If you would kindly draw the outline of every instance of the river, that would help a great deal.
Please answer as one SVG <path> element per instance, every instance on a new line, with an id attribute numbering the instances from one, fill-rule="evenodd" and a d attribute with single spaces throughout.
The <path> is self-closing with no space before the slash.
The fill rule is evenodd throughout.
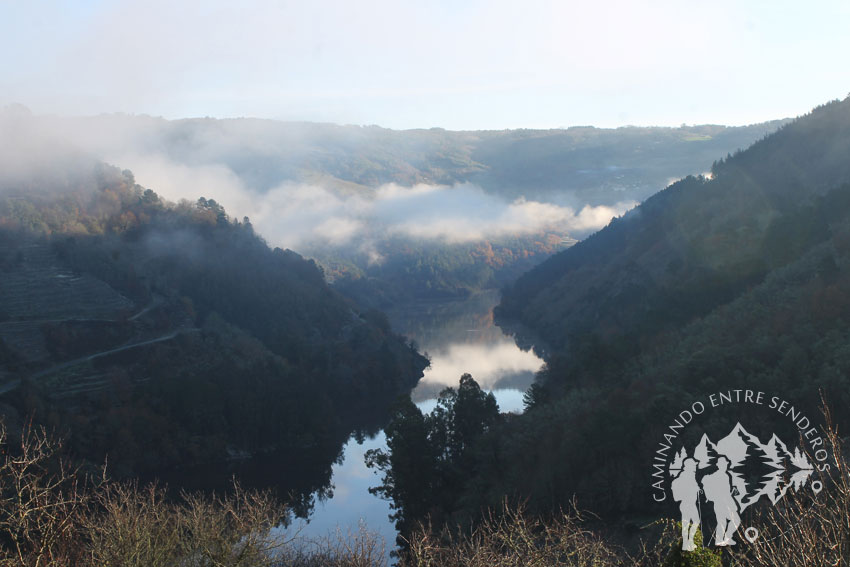
<path id="1" fill-rule="evenodd" d="M 416 341 L 420 351 L 429 355 L 431 364 L 410 397 L 424 413 L 435 407 L 437 394 L 446 387 L 458 385 L 460 375 L 469 372 L 484 390 L 493 392 L 502 412 L 521 412 L 523 408 L 522 396 L 543 363 L 532 351 L 523 351 L 493 321 L 493 308 L 498 302 L 498 291 L 486 291 L 461 300 L 424 301 L 411 304 L 388 314 L 394 330 Z M 340 532 L 344 534 L 364 529 L 383 537 L 388 551 L 395 548 L 396 531 L 388 516 L 392 513 L 389 503 L 369 493 L 368 488 L 380 484 L 380 475 L 364 466 L 364 454 L 368 449 L 386 448 L 385 435 L 381 432 L 367 439 L 351 437 L 342 449 L 342 458 L 332 467 L 332 496 L 318 499 L 309 520 L 298 520 L 289 529 L 305 539 L 319 538 Z"/>

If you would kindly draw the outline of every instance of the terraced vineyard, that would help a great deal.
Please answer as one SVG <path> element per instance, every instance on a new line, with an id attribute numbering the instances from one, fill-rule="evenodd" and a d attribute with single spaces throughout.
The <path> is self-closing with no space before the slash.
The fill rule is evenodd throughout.
<path id="1" fill-rule="evenodd" d="M 73 319 L 106 319 L 111 320 L 130 313 L 134 304 L 105 283 L 86 274 L 74 274 L 66 269 L 46 244 L 29 244 L 18 247 L 0 248 L 0 257 L 5 257 L 7 265 L 0 281 L 0 317 L 8 321 L 39 321 Z"/>
<path id="2" fill-rule="evenodd" d="M 27 243 L 18 245 L 6 244 L 0 248 L 0 340 L 17 363 L 12 371 L 0 369 L 0 394 L 16 389 L 25 377 L 48 387 L 51 397 L 60 398 L 100 390 L 109 383 L 109 375 L 93 361 L 115 353 L 173 339 L 187 329 L 157 330 L 145 318 L 160 304 L 158 300 L 140 308 L 106 283 L 88 274 L 76 274 L 66 268 L 46 243 Z M 82 350 L 74 342 L 86 345 Z"/>

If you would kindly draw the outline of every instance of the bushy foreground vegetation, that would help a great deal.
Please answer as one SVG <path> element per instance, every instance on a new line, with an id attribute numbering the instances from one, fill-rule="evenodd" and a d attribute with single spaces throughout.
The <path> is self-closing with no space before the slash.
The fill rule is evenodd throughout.
<path id="1" fill-rule="evenodd" d="M 61 459 L 60 443 L 40 429 L 26 429 L 16 443 L 8 438 L 5 426 L 0 426 L 0 443 L 5 449 L 0 465 L 0 565 L 7 567 L 173 567 L 179 565 L 198 567 L 241 567 L 339 565 L 385 565 L 385 553 L 377 538 L 364 531 L 343 536 L 306 541 L 284 528 L 290 519 L 290 511 L 271 492 L 244 489 L 235 480 L 231 490 L 222 495 L 182 492 L 177 498 L 158 486 L 85 477 Z"/>
<path id="2" fill-rule="evenodd" d="M 0 465 L 0 566 L 17 567 L 148 567 L 186 565 L 197 567 L 381 567 L 387 564 L 387 551 L 377 537 L 365 530 L 306 542 L 283 527 L 290 516 L 286 508 L 269 493 L 242 489 L 237 483 L 226 496 L 183 493 L 177 498 L 168 497 L 160 487 L 84 478 L 59 459 L 59 443 L 41 430 L 26 429 L 19 440 L 9 440 L 4 426 L 0 428 L 0 442 L 5 450 Z M 447 529 L 423 524 L 409 534 L 407 550 L 396 560 L 404 567 L 490 567 L 563 565 L 577 567 L 707 567 L 844 566 L 850 561 L 850 470 L 841 455 L 841 444 L 833 429 L 827 435 L 838 466 L 814 502 L 797 494 L 785 505 L 764 513 L 755 521 L 762 536 L 754 542 L 723 551 L 700 547 L 692 552 L 682 552 L 679 531 L 673 522 L 659 522 L 644 531 L 644 543 L 629 552 L 591 529 L 587 517 L 574 506 L 546 517 L 530 515 L 522 506 L 503 506 L 481 517 L 474 528 Z"/>
<path id="3" fill-rule="evenodd" d="M 751 543 L 740 537 L 738 545 L 721 549 L 703 545 L 703 535 L 697 531 L 695 541 L 698 547 L 693 551 L 682 551 L 681 525 L 671 520 L 661 520 L 642 527 L 639 542 L 624 546 L 611 532 L 599 519 L 581 512 L 574 500 L 569 507 L 546 515 L 532 514 L 522 504 L 510 506 L 505 503 L 476 519 L 471 527 L 451 529 L 441 524 L 423 523 L 406 538 L 402 564 L 412 567 L 490 567 L 563 565 L 574 567 L 778 567 L 833 567 L 850 565 L 850 469 L 842 453 L 843 443 L 832 424 L 830 411 L 825 409 L 827 427 L 824 432 L 829 452 L 834 456 L 835 469 L 820 477 L 825 489 L 814 497 L 810 491 L 789 491 L 786 497 L 774 506 L 766 505 L 759 508 L 750 520 L 750 525 L 758 530 L 758 536 Z"/>

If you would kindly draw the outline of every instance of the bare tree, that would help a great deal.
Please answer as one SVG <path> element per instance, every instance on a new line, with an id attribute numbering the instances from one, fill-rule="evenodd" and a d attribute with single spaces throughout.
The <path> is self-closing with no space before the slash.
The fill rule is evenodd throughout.
<path id="1" fill-rule="evenodd" d="M 407 562 L 412 567 L 498 567 L 563 565 L 573 567 L 594 567 L 616 565 L 623 556 L 622 552 L 585 527 L 583 515 L 574 507 L 548 521 L 526 515 L 522 506 L 512 507 L 504 505 L 500 513 L 489 513 L 481 523 L 470 533 L 444 531 L 436 536 L 430 528 L 424 527 L 411 539 Z"/>
<path id="2" fill-rule="evenodd" d="M 173 567 L 183 555 L 184 545 L 177 506 L 167 501 L 163 490 L 155 486 L 140 487 L 134 483 L 102 483 L 95 492 L 90 505 L 79 517 L 80 542 L 87 548 L 87 563 L 91 565 L 131 567 Z"/>
<path id="3" fill-rule="evenodd" d="M 285 546 L 290 540 L 281 534 L 272 534 L 271 530 L 287 518 L 288 512 L 270 493 L 244 489 L 234 480 L 233 492 L 224 496 L 183 493 L 185 503 L 179 515 L 187 547 L 184 553 L 190 565 L 201 567 L 259 567 L 271 565 L 275 562 L 275 553 Z"/>
<path id="4" fill-rule="evenodd" d="M 850 468 L 842 453 L 842 442 L 834 425 L 828 408 L 825 403 L 823 411 L 825 419 L 824 437 L 833 456 L 829 472 L 822 473 L 818 481 L 822 483 L 823 491 L 813 496 L 809 491 L 789 492 L 776 506 L 765 509 L 755 521 L 759 534 L 751 545 L 744 547 L 732 557 L 733 565 L 753 567 L 771 566 L 798 567 L 833 567 L 850 565 Z"/>
<path id="5" fill-rule="evenodd" d="M 62 444 L 48 435 L 43 429 L 26 426 L 22 431 L 19 443 L 10 443 L 5 425 L 0 422 L 0 447 L 4 448 L 0 463 L 0 539 L 4 543 L 0 548 L 0 565 L 36 567 L 70 565 L 74 563 L 76 517 L 86 498 L 78 483 L 77 472 L 58 456 Z"/>

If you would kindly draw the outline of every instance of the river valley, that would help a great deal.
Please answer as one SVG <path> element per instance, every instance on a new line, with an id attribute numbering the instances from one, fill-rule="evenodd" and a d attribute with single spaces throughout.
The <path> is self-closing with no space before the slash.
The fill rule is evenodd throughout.
<path id="1" fill-rule="evenodd" d="M 434 409 L 440 391 L 448 386 L 456 387 L 462 373 L 470 373 L 483 389 L 494 393 L 501 412 L 521 412 L 523 408 L 523 394 L 544 362 L 530 350 L 524 351 L 493 322 L 493 308 L 498 302 L 498 292 L 494 290 L 478 293 L 464 299 L 417 302 L 388 313 L 393 329 L 415 341 L 420 351 L 427 354 L 431 363 L 418 385 L 411 393 L 411 398 L 424 413 Z M 392 511 L 389 503 L 369 493 L 368 489 L 381 483 L 378 474 L 364 466 L 364 455 L 367 450 L 386 447 L 383 431 L 368 437 L 353 435 L 344 446 L 341 456 L 333 466 L 330 495 L 317 496 L 314 510 L 308 520 L 297 520 L 290 530 L 307 539 L 318 538 L 340 532 L 344 534 L 364 529 L 382 536 L 388 550 L 395 547 L 396 530 L 388 517 Z"/>

